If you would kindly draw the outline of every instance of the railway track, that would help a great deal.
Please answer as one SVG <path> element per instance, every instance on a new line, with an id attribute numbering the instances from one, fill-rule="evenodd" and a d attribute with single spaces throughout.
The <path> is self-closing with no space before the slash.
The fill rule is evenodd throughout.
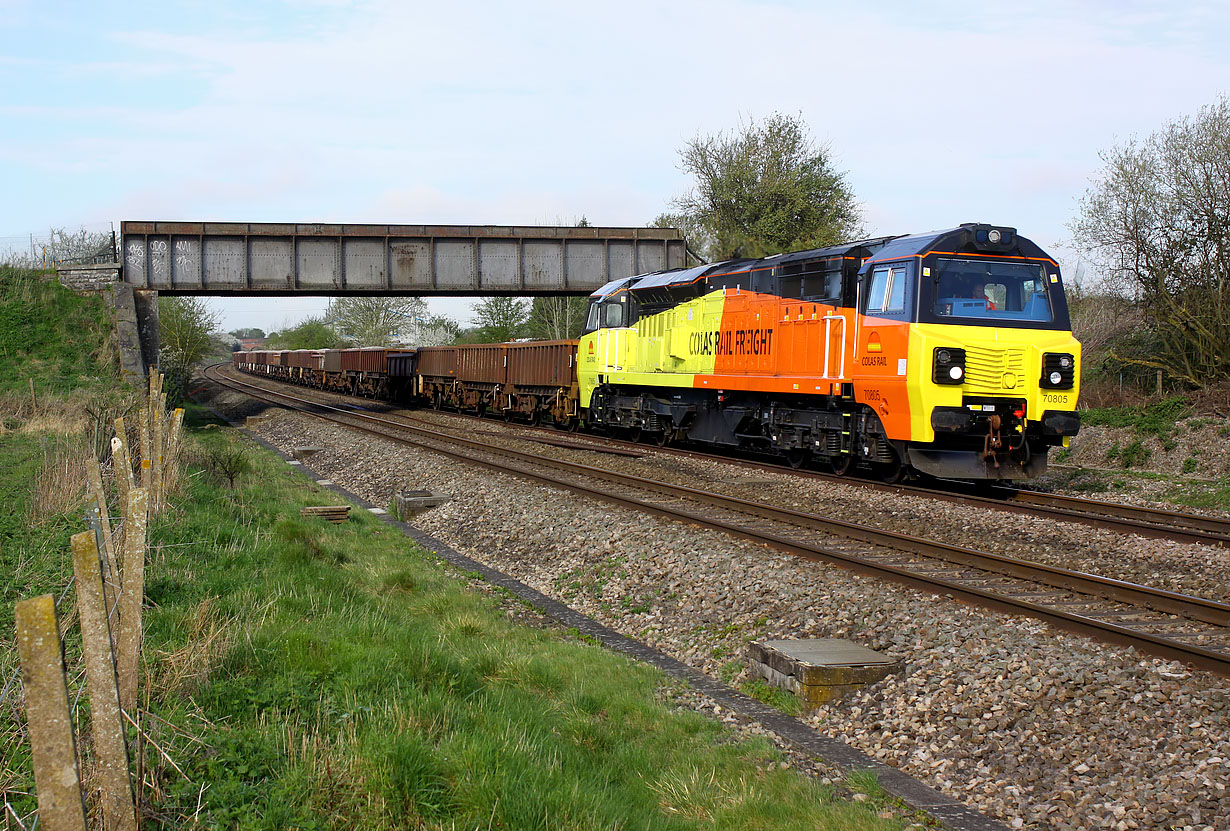
<path id="1" fill-rule="evenodd" d="M 836 475 L 814 470 L 789 468 L 779 462 L 743 457 L 717 456 L 711 451 L 700 451 L 671 446 L 650 446 L 634 441 L 607 436 L 598 437 L 587 434 L 575 436 L 571 443 L 591 443 L 596 452 L 614 452 L 611 447 L 624 448 L 629 452 L 648 451 L 702 459 L 720 458 L 732 464 L 784 474 L 836 482 L 847 485 L 947 501 L 972 507 L 1075 523 L 1113 531 L 1178 542 L 1230 547 L 1230 518 L 1208 516 L 996 485 L 981 493 L 971 492 L 969 483 L 941 482 L 929 487 L 905 484 L 891 484 L 863 478 Z M 515 429 L 556 437 L 542 442 L 557 445 L 562 432 L 551 427 L 514 423 Z M 420 421 L 413 412 L 380 402 L 380 411 Z M 490 419 L 468 413 L 437 411 L 452 417 L 492 423 Z M 364 411 L 368 407 L 350 405 Z"/>
<path id="2" fill-rule="evenodd" d="M 1064 629 L 1230 676 L 1230 604 L 913 537 L 806 513 L 502 447 L 367 412 L 356 411 L 225 376 L 213 366 L 205 372 L 211 380 L 249 396 L 285 406 L 348 427 L 464 461 L 640 511 L 713 528 L 813 560 L 825 562 L 1000 611 L 1032 617 Z"/>

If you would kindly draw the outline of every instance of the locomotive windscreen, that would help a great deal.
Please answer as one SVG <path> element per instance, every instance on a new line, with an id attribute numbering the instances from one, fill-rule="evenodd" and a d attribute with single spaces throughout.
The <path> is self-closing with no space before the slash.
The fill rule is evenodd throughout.
<path id="1" fill-rule="evenodd" d="M 1045 270 L 1041 264 L 984 260 L 948 259 L 940 258 L 937 263 L 936 288 L 934 295 L 934 313 L 940 317 L 988 320 L 1052 322 L 1053 316 L 1048 294 Z"/>

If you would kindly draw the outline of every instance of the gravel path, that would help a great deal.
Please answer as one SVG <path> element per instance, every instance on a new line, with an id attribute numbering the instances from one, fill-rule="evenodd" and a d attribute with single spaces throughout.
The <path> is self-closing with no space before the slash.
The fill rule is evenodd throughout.
<path id="1" fill-rule="evenodd" d="M 313 468 L 378 504 L 386 504 L 397 487 L 431 488 L 451 493 L 455 500 L 421 515 L 415 522 L 460 550 L 717 677 L 740 681 L 743 649 L 750 640 L 779 637 L 847 637 L 905 661 L 907 670 L 815 714 L 813 724 L 1019 828 L 1230 828 L 1230 805 L 1224 774 L 1230 754 L 1230 684 L 1221 678 L 1061 633 L 1027 619 L 1015 619 L 793 558 L 710 531 L 653 518 L 473 468 L 284 412 L 258 430 L 267 440 L 284 448 L 309 444 L 327 448 L 312 458 Z M 800 502 L 827 499 L 824 507 L 917 529 L 920 509 L 935 515 L 953 506 L 912 507 L 884 494 L 792 480 L 783 486 Z M 963 533 L 968 540 L 1006 539 L 1001 550 L 1059 533 L 1054 526 L 997 514 L 927 524 L 927 533 Z M 1090 557 L 1124 557 L 1102 551 L 1102 544 L 1131 545 L 1079 526 L 1072 531 Z M 694 462 L 715 478 L 770 477 L 734 471 L 722 462 Z M 1154 541 L 1139 559 L 1159 569 L 1170 555 Z M 758 482 L 740 486 L 763 498 L 769 486 Z M 675 457 L 666 465 L 680 471 L 685 465 Z"/>

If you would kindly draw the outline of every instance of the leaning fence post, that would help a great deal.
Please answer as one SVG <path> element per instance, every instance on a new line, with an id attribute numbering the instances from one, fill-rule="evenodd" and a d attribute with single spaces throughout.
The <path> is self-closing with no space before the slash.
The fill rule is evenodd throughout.
<path id="1" fill-rule="evenodd" d="M 96 503 L 102 536 L 102 550 L 106 565 L 106 572 L 104 576 L 104 589 L 105 607 L 109 616 L 115 609 L 115 590 L 119 583 L 120 577 L 118 569 L 114 537 L 102 481 L 100 465 L 97 459 L 91 453 L 87 463 L 87 477 L 90 493 Z"/>
<path id="2" fill-rule="evenodd" d="M 149 498 L 151 511 L 155 513 L 161 510 L 162 498 L 164 443 L 164 413 L 155 407 L 150 412 L 152 440 L 150 460 L 152 466 Z"/>
<path id="3" fill-rule="evenodd" d="M 75 535 L 71 538 L 83 654 L 91 706 L 91 730 L 100 773 L 103 828 L 136 831 L 136 818 L 128 755 L 119 702 L 114 660 L 106 612 L 102 604 L 102 577 L 94 533 L 87 531 Z"/>
<path id="4" fill-rule="evenodd" d="M 134 488 L 130 493 L 125 515 L 125 524 L 122 592 L 120 602 L 120 627 L 117 642 L 117 659 L 121 707 L 130 713 L 136 704 L 140 646 L 142 634 L 142 611 L 148 504 L 148 492 L 142 488 Z"/>
<path id="5" fill-rule="evenodd" d="M 40 823 L 48 831 L 85 831 L 86 818 L 68 700 L 62 649 L 56 617 L 54 596 L 49 594 L 16 602 L 15 621 L 22 677 L 26 698 L 26 711 L 37 793 Z"/>
<path id="6" fill-rule="evenodd" d="M 94 537 L 96 546 L 100 553 L 104 547 L 103 534 L 97 504 L 87 504 L 84 513 L 84 519 Z M 102 601 L 107 615 L 118 614 L 118 596 L 114 591 L 114 586 L 108 578 L 103 566 L 102 571 L 102 590 L 103 596 Z M 113 641 L 112 645 L 114 648 L 114 635 L 112 631 L 111 636 Z"/>

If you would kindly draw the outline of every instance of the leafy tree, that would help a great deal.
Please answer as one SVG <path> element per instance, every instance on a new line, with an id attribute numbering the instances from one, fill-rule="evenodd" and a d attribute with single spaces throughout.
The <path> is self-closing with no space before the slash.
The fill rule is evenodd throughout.
<path id="1" fill-rule="evenodd" d="M 218 323 L 218 315 L 209 305 L 205 298 L 196 296 L 168 297 L 162 295 L 158 300 L 160 348 L 160 360 L 168 360 L 188 368 L 197 363 L 210 353 L 213 345 L 211 336 Z"/>
<path id="2" fill-rule="evenodd" d="M 228 333 L 234 337 L 242 339 L 267 338 L 266 331 L 259 328 L 252 327 L 233 330 Z"/>
<path id="3" fill-rule="evenodd" d="M 339 297 L 331 300 L 324 318 L 332 329 L 349 342 L 361 346 L 383 346 L 392 345 L 399 340 L 399 336 L 427 317 L 426 302 L 420 297 L 409 296 L 381 297 Z"/>
<path id="4" fill-rule="evenodd" d="M 295 326 L 269 335 L 268 346 L 274 349 L 325 349 L 338 348 L 344 344 L 343 340 L 325 321 L 323 317 L 310 317 Z"/>
<path id="5" fill-rule="evenodd" d="M 802 119 L 776 113 L 760 122 L 750 121 L 738 131 L 694 138 L 680 150 L 682 170 L 696 177 L 693 191 L 673 203 L 678 213 L 658 218 L 681 226 L 699 246 L 699 253 L 709 258 L 754 257 L 833 244 L 862 235 L 860 212 L 844 173 L 835 169 L 828 147 L 816 144 Z"/>
<path id="6" fill-rule="evenodd" d="M 1224 95 L 1216 103 L 1202 108 L 1196 116 L 1179 118 L 1143 140 L 1132 139 L 1102 154 L 1103 170 L 1081 200 L 1079 215 L 1070 225 L 1077 242 L 1113 285 L 1137 300 L 1159 343 L 1154 357 L 1122 358 L 1125 362 L 1163 369 L 1175 377 L 1198 387 L 1230 374 L 1230 215 L 1230 103 Z"/>
<path id="7" fill-rule="evenodd" d="M 493 296 L 482 299 L 474 308 L 474 319 L 477 325 L 475 333 L 479 342 L 504 342 L 520 336 L 528 318 L 527 302 L 522 298 L 507 296 Z"/>
<path id="8" fill-rule="evenodd" d="M 588 308 L 588 297 L 552 296 L 540 296 L 534 298 L 531 305 L 525 330 L 527 337 L 555 340 L 576 338 L 580 335 Z"/>
<path id="9" fill-rule="evenodd" d="M 204 297 L 194 296 L 170 297 L 162 296 L 158 298 L 160 354 L 159 358 L 160 368 L 166 378 L 166 387 L 170 401 L 177 403 L 181 400 L 191 368 L 213 354 L 217 344 L 213 335 L 218 323 L 218 316 Z"/>
<path id="10" fill-rule="evenodd" d="M 417 333 L 416 346 L 430 346 L 452 344 L 462 334 L 462 328 L 457 321 L 442 315 L 435 314 L 429 317 L 426 322 Z"/>

